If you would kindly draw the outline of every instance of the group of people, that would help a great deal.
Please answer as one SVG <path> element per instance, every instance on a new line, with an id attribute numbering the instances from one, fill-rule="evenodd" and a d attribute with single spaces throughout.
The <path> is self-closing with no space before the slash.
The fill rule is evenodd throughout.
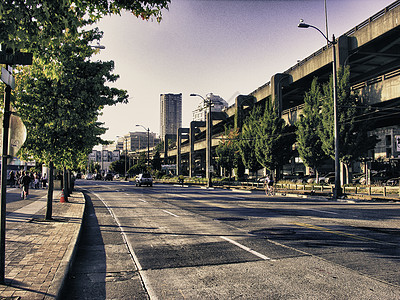
<path id="1" fill-rule="evenodd" d="M 26 171 L 17 172 L 11 171 L 9 180 L 10 184 L 11 187 L 15 187 L 17 186 L 22 188 L 21 197 L 24 198 L 28 195 L 29 191 L 29 188 L 39 189 L 41 185 L 44 190 L 47 186 L 47 175 L 45 172 L 42 176 L 39 172 L 31 172 L 29 173 Z"/>

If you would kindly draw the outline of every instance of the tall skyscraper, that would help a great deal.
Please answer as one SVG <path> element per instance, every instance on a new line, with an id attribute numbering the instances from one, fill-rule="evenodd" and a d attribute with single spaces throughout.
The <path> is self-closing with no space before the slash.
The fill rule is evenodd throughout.
<path id="1" fill-rule="evenodd" d="M 160 94 L 160 136 L 163 141 L 166 134 L 170 134 L 177 135 L 177 129 L 182 127 L 182 93 L 178 94 Z"/>

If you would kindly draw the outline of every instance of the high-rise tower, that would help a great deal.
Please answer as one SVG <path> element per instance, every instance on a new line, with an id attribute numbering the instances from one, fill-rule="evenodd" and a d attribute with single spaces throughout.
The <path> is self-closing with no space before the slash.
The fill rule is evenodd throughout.
<path id="1" fill-rule="evenodd" d="M 160 94 L 160 136 L 163 141 L 166 134 L 170 134 L 175 135 L 177 134 L 177 129 L 182 127 L 182 93 L 178 94 Z"/>

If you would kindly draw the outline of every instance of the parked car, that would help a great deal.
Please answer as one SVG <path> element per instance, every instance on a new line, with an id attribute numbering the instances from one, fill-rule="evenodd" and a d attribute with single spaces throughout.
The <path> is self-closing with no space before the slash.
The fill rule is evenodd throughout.
<path id="1" fill-rule="evenodd" d="M 144 185 L 151 186 L 153 185 L 153 181 L 152 176 L 148 173 L 143 173 L 138 175 L 137 174 L 135 182 L 136 186 L 140 186 Z"/>
<path id="2" fill-rule="evenodd" d="M 388 186 L 395 186 L 399 185 L 399 182 L 400 178 L 398 177 L 396 178 L 391 178 L 387 180 L 384 184 Z"/>
<path id="3" fill-rule="evenodd" d="M 86 175 L 85 179 L 88 180 L 92 180 L 93 178 L 93 174 L 89 173 L 87 174 Z"/>
<path id="4" fill-rule="evenodd" d="M 113 179 L 113 174 L 110 172 L 109 172 L 105 175 L 104 180 L 107 181 L 112 181 Z"/>
<path id="5" fill-rule="evenodd" d="M 323 182 L 328 183 L 326 184 L 333 183 L 335 182 L 335 172 L 333 172 L 326 174 L 323 178 Z M 321 183 L 321 180 L 320 181 Z"/>

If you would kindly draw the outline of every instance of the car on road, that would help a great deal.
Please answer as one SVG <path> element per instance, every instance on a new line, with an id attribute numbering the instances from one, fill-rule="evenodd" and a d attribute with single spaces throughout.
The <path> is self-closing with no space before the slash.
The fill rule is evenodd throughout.
<path id="1" fill-rule="evenodd" d="M 110 172 L 109 172 L 105 175 L 104 180 L 107 181 L 112 181 L 113 179 L 113 174 Z"/>
<path id="2" fill-rule="evenodd" d="M 144 185 L 151 186 L 153 185 L 153 181 L 152 176 L 148 173 L 142 173 L 136 176 L 135 184 L 136 186 L 140 186 Z"/>

